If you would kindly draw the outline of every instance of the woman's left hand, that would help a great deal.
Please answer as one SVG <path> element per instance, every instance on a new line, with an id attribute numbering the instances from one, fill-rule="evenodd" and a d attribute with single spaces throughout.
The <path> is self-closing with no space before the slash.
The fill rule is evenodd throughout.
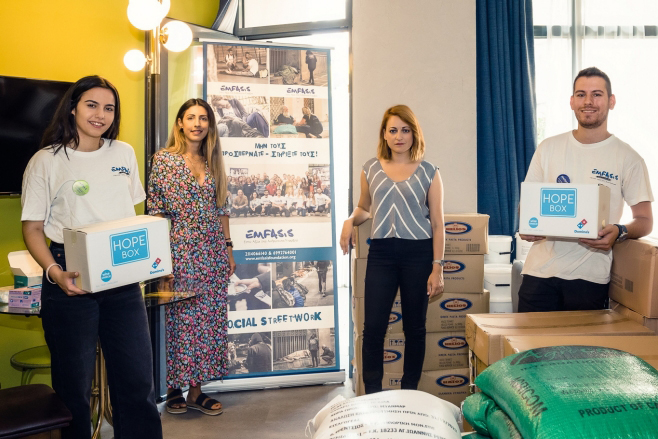
<path id="1" fill-rule="evenodd" d="M 229 278 L 234 273 L 236 268 L 236 264 L 233 257 L 231 249 L 229 247 Z"/>
<path id="2" fill-rule="evenodd" d="M 434 297 L 442 294 L 444 290 L 444 282 L 442 269 L 436 265 L 429 277 L 427 284 L 427 293 L 430 299 Z"/>

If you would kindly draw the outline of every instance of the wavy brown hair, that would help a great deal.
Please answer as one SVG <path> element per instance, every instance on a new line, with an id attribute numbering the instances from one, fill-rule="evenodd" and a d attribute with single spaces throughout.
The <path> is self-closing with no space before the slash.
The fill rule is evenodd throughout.
<path id="1" fill-rule="evenodd" d="M 386 110 L 383 117 L 380 129 L 379 138 L 379 142 L 377 152 L 377 158 L 384 160 L 390 160 L 392 156 L 391 151 L 384 136 L 388 120 L 391 116 L 396 116 L 408 124 L 413 134 L 413 142 L 410 151 L 410 157 L 413 162 L 423 158 L 425 150 L 425 143 L 421 127 L 415 115 L 409 107 L 405 105 L 396 105 Z"/>
<path id="2" fill-rule="evenodd" d="M 178 121 L 182 121 L 185 114 L 188 109 L 194 106 L 201 106 L 206 110 L 209 124 L 208 133 L 201 142 L 199 154 L 207 161 L 210 173 L 214 177 L 216 184 L 216 205 L 220 207 L 224 206 L 227 199 L 226 194 L 228 185 L 220 142 L 219 136 L 217 132 L 215 116 L 211 107 L 205 100 L 194 98 L 185 102 L 180 108 L 176 116 L 175 122 L 166 144 L 165 150 L 175 154 L 184 154 L 187 150 L 187 142 L 183 131 L 178 125 Z"/>

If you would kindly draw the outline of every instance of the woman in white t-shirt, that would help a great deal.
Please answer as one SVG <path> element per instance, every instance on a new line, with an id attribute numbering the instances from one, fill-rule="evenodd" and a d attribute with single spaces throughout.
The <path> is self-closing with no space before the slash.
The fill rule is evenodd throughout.
<path id="1" fill-rule="evenodd" d="M 154 395 L 151 348 L 146 312 L 140 288 L 136 283 L 89 295 L 77 287 L 75 281 L 79 273 L 66 271 L 62 228 L 75 228 L 100 222 L 135 216 L 134 206 L 145 199 L 134 151 L 130 145 L 117 140 L 120 121 L 120 103 L 117 90 L 109 81 L 98 76 L 88 76 L 77 81 L 64 95 L 42 140 L 42 148 L 32 157 L 24 173 L 22 193 L 22 229 L 25 243 L 30 253 L 44 270 L 41 314 L 45 337 L 51 356 L 52 386 L 73 415 L 71 425 L 63 430 L 63 437 L 87 438 L 91 437 L 90 420 L 90 394 L 96 356 L 96 346 L 99 339 L 106 361 L 116 430 L 121 431 L 121 438 L 162 438 L 162 429 Z M 52 240 L 49 247 L 45 238 Z"/>

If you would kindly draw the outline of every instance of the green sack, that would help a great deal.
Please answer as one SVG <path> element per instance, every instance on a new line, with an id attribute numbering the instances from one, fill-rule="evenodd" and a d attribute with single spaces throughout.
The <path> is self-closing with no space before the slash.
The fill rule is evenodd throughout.
<path id="1" fill-rule="evenodd" d="M 494 401 L 482 392 L 468 396 L 465 400 L 462 407 L 463 413 L 466 419 L 476 432 L 486 437 L 490 437 L 494 439 L 523 439 L 516 427 L 504 411 L 503 412 Z"/>
<path id="2" fill-rule="evenodd" d="M 295 126 L 291 124 L 284 124 L 276 126 L 276 127 L 273 132 L 275 134 L 297 134 L 297 131 Z"/>
<path id="3" fill-rule="evenodd" d="M 463 434 L 462 437 L 462 439 L 489 439 L 489 436 L 485 436 L 480 434 L 476 432 L 472 432 L 472 433 Z"/>
<path id="4" fill-rule="evenodd" d="M 491 365 L 476 378 L 475 384 L 507 414 L 524 438 L 543 439 L 634 439 L 658 437 L 658 371 L 642 360 L 625 352 L 608 348 L 585 346 L 557 346 L 530 350 L 507 357 Z"/>

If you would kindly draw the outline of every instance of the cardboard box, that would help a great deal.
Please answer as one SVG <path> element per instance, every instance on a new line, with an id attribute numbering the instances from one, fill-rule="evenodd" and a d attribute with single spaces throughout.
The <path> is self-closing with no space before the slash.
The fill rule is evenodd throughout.
<path id="1" fill-rule="evenodd" d="M 593 336 L 508 336 L 504 338 L 504 357 L 528 350 L 543 347 L 569 345 L 576 345 L 605 347 L 620 350 L 634 355 L 644 360 L 655 368 L 658 368 L 658 336 L 639 337 L 633 336 L 609 336 L 605 337 Z"/>
<path id="2" fill-rule="evenodd" d="M 168 219 L 143 215 L 119 220 L 100 223 L 76 229 L 63 229 L 67 270 L 80 272 L 80 276 L 76 279 L 79 289 L 90 292 L 98 292 L 170 274 L 172 270 L 169 237 Z"/>
<path id="3" fill-rule="evenodd" d="M 423 370 L 438 370 L 462 368 L 467 368 L 469 364 L 468 359 L 468 348 L 464 334 L 460 332 L 442 333 L 427 333 L 426 338 L 425 359 L 423 365 Z M 384 341 L 384 355 L 383 360 L 384 372 L 403 372 L 405 348 L 405 339 L 404 334 L 388 334 Z M 362 367 L 362 343 L 364 339 L 360 336 L 356 336 L 354 343 L 354 365 L 360 371 Z"/>
<path id="4" fill-rule="evenodd" d="M 521 188 L 519 234 L 571 238 L 596 238 L 600 230 L 607 225 L 609 214 L 610 190 L 606 185 L 588 184 L 550 183 L 529 183 L 523 182 Z"/>
<path id="5" fill-rule="evenodd" d="M 364 259 L 368 256 L 370 241 L 370 235 L 372 224 L 372 219 L 368 219 L 363 223 L 360 226 L 354 227 L 355 240 L 356 244 L 355 251 L 355 257 Z"/>
<path id="6" fill-rule="evenodd" d="M 481 293 L 446 293 L 429 301 L 427 314 L 426 327 L 427 332 L 442 332 L 465 331 L 466 314 L 480 314 L 489 312 L 489 292 L 485 290 Z M 402 322 L 403 317 L 401 300 L 399 294 L 395 299 L 392 306 L 388 329 L 388 333 L 403 333 Z M 355 329 L 360 335 L 363 331 L 364 319 L 364 298 L 352 297 L 352 319 Z"/>
<path id="7" fill-rule="evenodd" d="M 444 214 L 445 234 L 445 254 L 484 254 L 488 253 L 488 229 L 489 215 L 474 213 L 465 213 L 457 214 L 453 213 L 451 214 Z"/>
<path id="8" fill-rule="evenodd" d="M 642 238 L 640 239 L 630 239 L 620 243 L 616 243 L 613 247 L 613 261 L 611 271 L 611 278 L 609 294 L 610 298 L 619 303 L 646 317 L 658 318 L 658 240 L 654 238 Z"/>
<path id="9" fill-rule="evenodd" d="M 444 291 L 447 293 L 470 293 L 482 291 L 484 280 L 484 255 L 450 255 L 445 257 L 446 263 L 443 270 L 444 278 Z M 356 258 L 352 258 L 352 289 L 354 297 L 364 297 L 365 287 L 365 279 L 367 263 L 367 259 Z"/>
<path id="10" fill-rule="evenodd" d="M 484 280 L 484 255 L 449 255 L 445 257 L 446 262 L 443 269 L 444 283 L 444 292 L 449 293 L 469 293 L 482 291 Z"/>
<path id="11" fill-rule="evenodd" d="M 636 322 L 653 331 L 658 335 L 658 318 L 652 318 L 646 317 L 618 303 L 613 300 L 610 300 L 610 309 Z"/>
<path id="12" fill-rule="evenodd" d="M 465 331 L 466 314 L 480 314 L 489 312 L 489 291 L 485 290 L 481 293 L 445 293 L 439 297 L 431 299 L 428 306 L 426 325 L 426 331 L 431 332 L 454 331 Z"/>
<path id="13" fill-rule="evenodd" d="M 470 395 L 470 385 L 469 372 L 468 368 L 462 368 L 458 369 L 433 371 L 423 371 L 418 387 L 418 390 L 426 392 L 457 405 L 459 408 L 465 398 Z"/>
<path id="14" fill-rule="evenodd" d="M 353 297 L 363 298 L 365 290 L 365 278 L 367 263 L 367 259 L 357 258 L 352 258 L 352 293 Z"/>
<path id="15" fill-rule="evenodd" d="M 504 336 L 527 335 L 597 335 L 601 336 L 620 335 L 655 335 L 652 331 L 622 315 L 610 310 L 588 311 L 545 312 L 504 314 L 468 314 L 466 320 L 466 339 L 469 347 L 479 359 L 483 361 L 485 365 L 489 365 L 504 357 L 503 342 Z"/>
<path id="16" fill-rule="evenodd" d="M 36 286 L 19 288 L 14 288 L 8 291 L 8 298 L 33 298 L 40 299 L 42 290 L 41 285 Z"/>
<path id="17" fill-rule="evenodd" d="M 8 259 L 11 270 L 14 276 L 14 288 L 19 288 L 40 285 L 42 281 L 43 270 L 39 264 L 35 261 L 27 250 L 8 253 Z"/>
<path id="18" fill-rule="evenodd" d="M 364 298 L 352 297 L 352 318 L 354 325 L 354 331 L 361 335 L 364 327 Z M 389 319 L 388 333 L 399 333 L 403 332 L 402 325 L 402 316 L 400 310 L 392 310 Z"/>

